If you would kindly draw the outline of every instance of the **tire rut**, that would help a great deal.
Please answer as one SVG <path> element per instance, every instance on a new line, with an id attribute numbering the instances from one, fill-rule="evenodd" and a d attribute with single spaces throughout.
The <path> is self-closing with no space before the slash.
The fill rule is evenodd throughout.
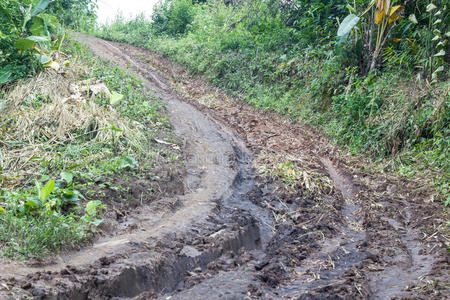
<path id="1" fill-rule="evenodd" d="M 173 75 L 176 67 L 144 50 L 77 34 L 76 38 L 89 45 L 94 53 L 144 77 L 146 88 L 166 102 L 169 118 L 179 136 L 184 139 L 187 174 L 184 180 L 188 193 L 172 199 L 164 199 L 142 210 L 138 230 L 128 234 L 98 241 L 90 248 L 65 256 L 59 264 L 42 268 L 23 267 L 18 274 L 13 265 L 2 268 L 17 276 L 8 284 L 19 287 L 25 281 L 33 281 L 26 289 L 44 299 L 258 299 L 364 299 L 415 298 L 420 291 L 420 298 L 443 299 L 449 292 L 429 290 L 420 285 L 423 280 L 435 277 L 443 281 L 448 274 L 442 266 L 438 274 L 437 255 L 420 240 L 421 227 L 413 225 L 419 204 L 388 192 L 381 197 L 372 183 L 365 183 L 365 175 L 340 164 L 329 142 L 305 128 L 290 124 L 273 114 L 256 111 L 242 104 L 226 100 L 213 108 L 181 96 L 169 79 L 153 70 L 159 69 Z M 297 155 L 300 166 L 329 178 L 336 191 L 325 194 L 310 191 L 301 184 L 286 192 L 280 179 L 264 175 L 255 170 L 255 157 L 266 153 L 280 153 L 286 156 Z M 202 85 L 193 80 L 183 91 L 200 99 Z M 150 66 L 136 57 L 148 56 L 156 66 Z M 171 209 L 160 208 L 165 204 L 170 203 Z"/>
<path id="2" fill-rule="evenodd" d="M 188 194 L 177 196 L 173 199 L 161 199 L 150 206 L 141 208 L 141 214 L 135 215 L 137 227 L 134 231 L 111 237 L 101 238 L 91 246 L 81 250 L 61 255 L 54 264 L 35 266 L 28 266 L 12 262 L 1 267 L 1 278 L 9 278 L 6 284 L 7 290 L 19 288 L 18 293 L 28 293 L 37 298 L 48 299 L 98 299 L 120 297 L 134 297 L 144 292 L 165 293 L 172 291 L 183 281 L 184 277 L 195 269 L 205 269 L 210 262 L 228 252 L 237 253 L 241 248 L 252 249 L 261 249 L 260 223 L 250 214 L 242 209 L 247 191 L 252 188 L 254 182 L 252 171 L 248 169 L 249 153 L 237 137 L 223 131 L 213 119 L 166 91 L 167 87 L 151 72 L 139 67 L 132 59 L 110 44 L 85 36 L 77 36 L 101 57 L 117 62 L 124 67 L 131 62 L 134 70 L 143 74 L 148 80 L 144 82 L 150 92 L 162 98 L 167 106 L 167 115 L 177 134 L 184 139 L 184 147 L 186 167 L 189 171 L 184 180 Z"/>

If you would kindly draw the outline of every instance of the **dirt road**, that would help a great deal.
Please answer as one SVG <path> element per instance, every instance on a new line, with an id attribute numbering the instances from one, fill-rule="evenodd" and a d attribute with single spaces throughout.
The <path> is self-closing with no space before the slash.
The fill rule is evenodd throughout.
<path id="1" fill-rule="evenodd" d="M 432 202 L 427 191 L 416 182 L 399 179 L 394 176 L 367 172 L 367 162 L 349 156 L 312 129 L 286 120 L 275 114 L 257 110 L 216 90 L 200 78 L 191 76 L 180 67 L 148 51 L 83 35 L 77 35 L 95 54 L 142 76 L 149 91 L 161 97 L 167 105 L 167 114 L 177 133 L 183 140 L 187 174 L 184 180 L 186 194 L 156 201 L 130 217 L 136 225 L 129 231 L 97 240 L 93 245 L 82 250 L 61 255 L 52 264 L 33 266 L 11 263 L 0 267 L 1 298 L 17 298 L 21 295 L 29 295 L 38 299 L 264 299 L 336 299 L 449 298 L 448 283 L 449 275 L 445 218 L 441 204 Z"/>

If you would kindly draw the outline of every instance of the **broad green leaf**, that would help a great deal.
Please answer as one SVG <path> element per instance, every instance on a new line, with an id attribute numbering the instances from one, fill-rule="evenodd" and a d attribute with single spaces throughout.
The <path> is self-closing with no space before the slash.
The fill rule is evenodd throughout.
<path id="1" fill-rule="evenodd" d="M 30 49 L 35 45 L 35 43 L 34 41 L 27 38 L 20 38 L 22 39 L 17 39 L 16 44 L 17 45 L 15 45 L 18 50 L 23 51 Z"/>
<path id="2" fill-rule="evenodd" d="M 26 38 L 21 38 L 16 41 L 16 48 L 19 50 L 23 51 L 31 49 L 36 43 L 41 43 L 48 42 L 49 40 L 49 38 L 44 36 L 30 36 Z"/>
<path id="3" fill-rule="evenodd" d="M 138 162 L 132 157 L 130 156 L 126 156 L 122 158 L 121 157 L 120 164 L 120 168 L 123 169 L 129 168 L 133 168 L 138 166 Z"/>
<path id="4" fill-rule="evenodd" d="M 37 58 L 41 65 L 45 66 L 43 67 L 48 67 L 52 64 L 53 60 L 49 56 L 45 55 L 43 55 L 35 53 L 34 56 Z"/>
<path id="5" fill-rule="evenodd" d="M 62 172 L 60 175 L 63 180 L 65 180 L 68 185 L 70 185 L 72 183 L 73 179 L 73 174 L 68 172 Z"/>
<path id="6" fill-rule="evenodd" d="M 63 195 L 64 199 L 68 201 L 75 202 L 79 200 L 79 196 L 73 191 L 66 191 Z"/>
<path id="7" fill-rule="evenodd" d="M 23 206 L 31 208 L 38 207 L 39 205 L 39 203 L 37 201 L 33 200 L 29 200 L 23 204 L 25 205 Z"/>
<path id="8" fill-rule="evenodd" d="M 52 61 L 51 57 L 44 55 L 35 54 L 35 55 L 38 59 L 41 64 L 45 67 L 48 67 L 52 62 Z"/>
<path id="9" fill-rule="evenodd" d="M 38 14 L 47 8 L 47 7 L 51 1 L 52 0 L 40 0 L 31 10 L 31 16 L 34 16 Z"/>
<path id="10" fill-rule="evenodd" d="M 0 71 L 0 84 L 4 84 L 10 81 L 11 81 L 11 75 L 12 75 L 10 71 L 4 71 L 3 69 L 1 70 Z"/>
<path id="11" fill-rule="evenodd" d="M 103 208 L 102 202 L 98 200 L 93 200 L 86 203 L 85 209 L 87 214 L 91 216 L 93 216 L 97 215 L 97 209 L 99 208 Z"/>
<path id="12" fill-rule="evenodd" d="M 8 65 L 1 69 L 0 70 L 0 84 L 3 84 L 8 82 L 12 80 L 13 80 L 12 75 L 13 67 L 10 65 Z"/>
<path id="13" fill-rule="evenodd" d="M 29 29 L 31 33 L 35 36 L 44 36 L 48 34 L 45 20 L 41 17 L 36 16 L 32 18 L 31 22 L 32 22 L 30 27 Z"/>
<path id="14" fill-rule="evenodd" d="M 111 93 L 110 100 L 110 104 L 114 106 L 119 105 L 121 102 L 124 96 L 121 94 L 114 91 Z"/>
<path id="15" fill-rule="evenodd" d="M 55 186 L 55 180 L 49 180 L 45 185 L 39 192 L 39 197 L 41 201 L 46 201 L 53 190 Z"/>
<path id="16" fill-rule="evenodd" d="M 48 42 L 50 41 L 48 37 L 46 36 L 31 36 L 27 37 L 27 39 L 33 41 L 37 43 L 43 43 Z"/>
<path id="17" fill-rule="evenodd" d="M 3 34 L 0 30 L 0 38 L 5 38 L 6 36 L 7 35 Z"/>
<path id="18" fill-rule="evenodd" d="M 345 35 L 349 33 L 356 25 L 359 22 L 360 18 L 354 14 L 350 14 L 344 19 L 339 27 L 337 35 L 340 37 Z"/>
<path id="19" fill-rule="evenodd" d="M 72 190 L 73 193 L 78 197 L 82 199 L 86 199 L 85 198 L 78 190 Z"/>

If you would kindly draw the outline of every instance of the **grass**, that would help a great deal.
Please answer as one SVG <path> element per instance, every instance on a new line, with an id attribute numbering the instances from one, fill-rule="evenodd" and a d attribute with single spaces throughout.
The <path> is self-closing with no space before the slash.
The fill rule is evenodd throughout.
<path id="1" fill-rule="evenodd" d="M 299 32 L 285 26 L 278 17 L 265 15 L 263 24 L 245 5 L 233 7 L 218 4 L 196 7 L 200 11 L 188 27 L 187 33 L 182 35 L 157 34 L 147 21 L 141 17 L 127 23 L 120 20 L 98 31 L 96 35 L 110 40 L 124 42 L 149 49 L 163 55 L 180 64 L 192 73 L 204 76 L 208 81 L 258 108 L 272 110 L 304 123 L 312 125 L 329 135 L 340 145 L 346 148 L 354 155 L 364 155 L 377 162 L 379 167 L 375 172 L 394 172 L 407 177 L 420 177 L 435 188 L 435 197 L 450 205 L 450 197 L 448 191 L 449 171 L 450 127 L 450 82 L 446 79 L 431 87 L 424 81 L 416 81 L 416 70 L 408 66 L 400 66 L 392 62 L 393 56 L 384 58 L 384 69 L 363 76 L 358 73 L 356 67 L 346 64 L 333 48 L 333 42 L 325 39 L 313 47 L 308 43 L 304 44 L 301 38 L 309 32 Z"/>
<path id="2" fill-rule="evenodd" d="M 81 226 L 77 216 L 56 216 L 52 214 L 44 215 L 37 217 L 31 216 L 17 217 L 7 213 L 1 220 L 1 225 L 0 242 L 2 245 L 2 255 L 6 257 L 15 258 L 28 258 L 35 255 L 47 255 L 63 249 L 70 249 L 87 238 L 89 233 Z"/>
<path id="3" fill-rule="evenodd" d="M 171 148 L 154 142 L 154 138 L 175 140 L 170 124 L 163 115 L 164 105 L 156 98 L 146 93 L 142 81 L 117 67 L 102 61 L 86 51 L 81 45 L 69 40 L 64 49 L 64 67 L 57 72 L 49 69 L 30 79 L 21 80 L 7 90 L 1 90 L 0 143 L 0 255 L 16 259 L 26 259 L 43 256 L 65 249 L 69 249 L 89 240 L 102 220 L 101 212 L 109 209 L 108 205 L 114 206 L 114 201 L 124 202 L 134 200 L 129 187 L 134 181 L 141 178 L 151 182 L 159 181 L 159 170 L 174 168 L 180 164 L 179 153 Z M 123 96 L 119 103 L 112 104 L 109 93 Z M 95 87 L 100 87 L 104 91 L 94 94 Z"/>

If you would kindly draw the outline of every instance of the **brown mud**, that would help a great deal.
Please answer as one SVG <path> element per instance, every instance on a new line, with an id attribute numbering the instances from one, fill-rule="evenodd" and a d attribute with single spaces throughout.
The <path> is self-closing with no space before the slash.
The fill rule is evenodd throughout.
<path id="1" fill-rule="evenodd" d="M 51 263 L 35 266 L 10 262 L 0 267 L 0 299 L 15 299 L 27 295 L 37 299 L 355 299 L 449 299 L 448 234 L 441 204 L 430 201 L 430 194 L 415 181 L 408 181 L 389 175 L 364 172 L 369 165 L 361 158 L 355 159 L 336 147 L 325 137 L 308 127 L 291 122 L 271 112 L 259 111 L 237 99 L 233 99 L 164 58 L 145 50 L 81 35 L 77 35 L 95 54 L 141 75 L 150 92 L 159 96 L 167 104 L 167 114 L 178 136 L 183 140 L 187 174 L 183 180 L 185 194 L 154 200 L 151 204 L 138 207 L 128 218 L 134 222 L 129 230 L 99 239 L 84 249 L 60 255 Z M 285 161 L 291 162 L 300 176 L 288 185 L 283 177 L 269 172 Z"/>

